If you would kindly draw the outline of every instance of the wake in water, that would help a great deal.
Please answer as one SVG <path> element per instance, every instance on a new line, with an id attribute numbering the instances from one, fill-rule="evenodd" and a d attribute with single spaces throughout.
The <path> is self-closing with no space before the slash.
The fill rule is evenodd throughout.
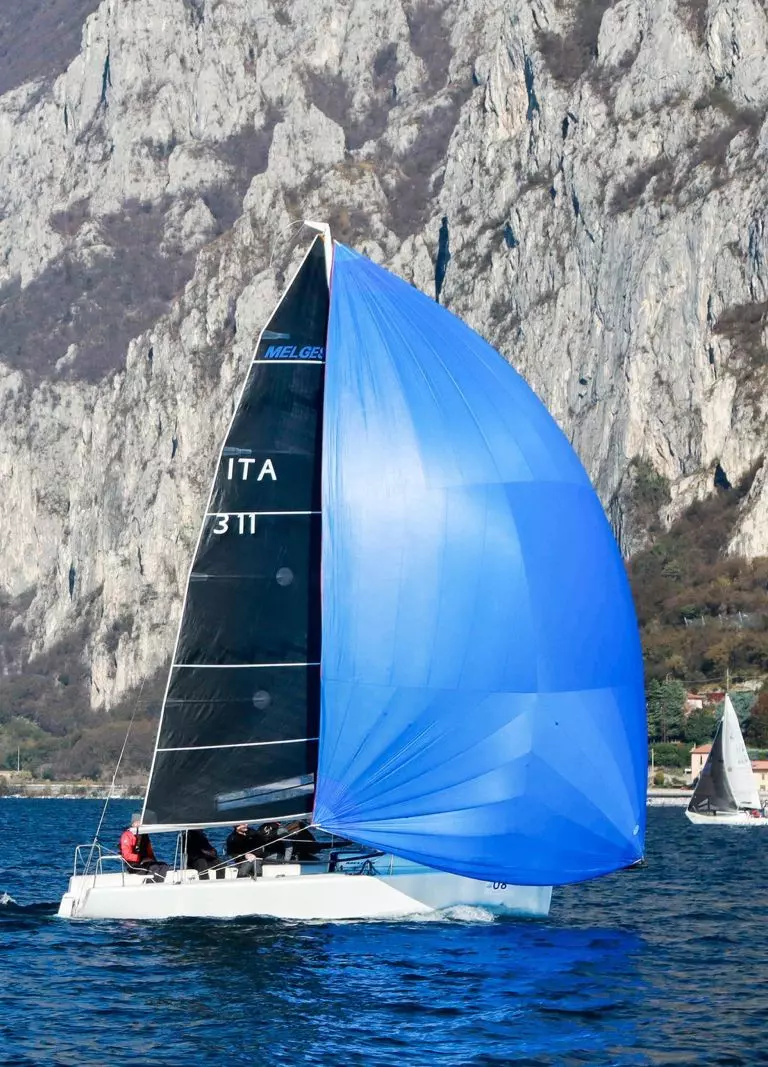
<path id="1" fill-rule="evenodd" d="M 406 918 L 411 922 L 450 922 L 473 923 L 492 923 L 500 916 L 490 909 L 474 905 L 457 905 L 455 906 L 426 913 L 418 913 Z"/>
<path id="2" fill-rule="evenodd" d="M 33 915 L 37 914 L 41 915 L 54 914 L 58 911 L 58 904 L 55 902 L 48 902 L 36 903 L 25 905 L 18 904 L 17 901 L 6 892 L 0 892 L 0 919 L 12 916 L 16 917 L 21 914 L 26 915 Z"/>
<path id="3" fill-rule="evenodd" d="M 304 927 L 336 925 L 379 925 L 384 924 L 445 923 L 486 924 L 511 917 L 500 915 L 491 909 L 480 906 L 468 905 L 458 905 L 423 913 L 414 913 L 407 915 L 335 919 L 304 919 L 300 920 L 266 919 L 261 921 L 292 927 Z"/>

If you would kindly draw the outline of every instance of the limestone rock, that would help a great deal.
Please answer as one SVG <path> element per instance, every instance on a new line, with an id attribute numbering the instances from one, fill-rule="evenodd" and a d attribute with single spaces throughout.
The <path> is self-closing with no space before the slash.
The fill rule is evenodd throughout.
<path id="1" fill-rule="evenodd" d="M 647 463 L 670 484 L 664 522 L 711 489 L 717 470 L 735 486 L 765 454 L 768 287 L 768 13 L 759 0 L 535 0 L 456 0 L 450 4 L 386 0 L 104 0 L 83 22 L 80 51 L 64 69 L 46 68 L 36 56 L 28 84 L 13 83 L 0 99 L 0 462 L 5 520 L 0 529 L 0 587 L 9 596 L 35 590 L 22 618 L 40 651 L 82 627 L 95 704 L 107 706 L 168 659 L 214 459 L 256 337 L 308 238 L 301 217 L 327 218 L 338 235 L 433 295 L 438 231 L 446 217 L 452 254 L 439 298 L 492 341 L 538 391 L 577 448 L 628 550 L 642 543 L 643 530 L 632 527 L 630 502 L 637 462 Z M 730 551 L 768 555 L 768 477 L 762 467 L 745 499 Z"/>

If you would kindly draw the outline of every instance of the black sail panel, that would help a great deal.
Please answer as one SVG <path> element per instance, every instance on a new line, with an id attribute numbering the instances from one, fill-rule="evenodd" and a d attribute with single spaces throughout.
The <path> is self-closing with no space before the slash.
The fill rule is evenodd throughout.
<path id="1" fill-rule="evenodd" d="M 184 618 L 176 655 L 176 664 L 191 664 L 302 663 L 319 661 L 320 639 L 319 595 L 320 515 L 307 514 L 239 515 L 228 513 L 226 519 L 207 519 L 188 587 Z M 226 521 L 230 527 L 218 536 L 214 531 Z"/>
<path id="2" fill-rule="evenodd" d="M 312 812 L 319 721 L 321 484 L 320 475 L 324 365 L 329 299 L 323 243 L 318 237 L 262 334 L 221 453 L 188 583 L 143 815 L 143 825 L 155 829 L 224 824 Z"/>
<path id="3" fill-rule="evenodd" d="M 178 752 L 158 750 L 154 771 L 173 797 L 174 810 L 183 812 L 184 818 L 175 824 L 211 826 L 220 823 L 248 822 L 306 814 L 311 808 L 317 759 L 317 744 L 305 745 L 287 743 L 267 746 L 199 749 Z"/>
<path id="4" fill-rule="evenodd" d="M 272 668 L 233 668 L 227 672 L 226 690 L 222 691 L 219 671 L 205 668 L 173 669 L 158 742 L 159 749 L 192 749 L 202 746 L 232 746 L 246 744 L 256 737 L 264 741 L 289 741 L 306 735 L 313 738 L 318 734 L 317 709 L 319 705 L 319 666 L 298 667 L 287 670 L 282 665 Z"/>
<path id="5" fill-rule="evenodd" d="M 700 814 L 737 811 L 738 806 L 728 783 L 723 753 L 723 720 L 720 721 L 709 756 L 701 772 L 700 776 L 687 810 Z"/>

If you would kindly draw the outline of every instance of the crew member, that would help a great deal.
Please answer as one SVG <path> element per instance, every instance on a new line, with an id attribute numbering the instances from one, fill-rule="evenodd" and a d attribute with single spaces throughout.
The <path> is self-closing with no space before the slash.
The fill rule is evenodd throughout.
<path id="1" fill-rule="evenodd" d="M 264 848 L 267 842 L 263 834 L 257 830 L 250 828 L 245 822 L 235 826 L 225 842 L 226 853 L 237 865 L 238 877 L 258 877 L 262 872 Z"/>
<path id="2" fill-rule="evenodd" d="M 289 857 L 286 852 L 286 857 L 299 862 L 314 859 L 322 848 L 309 829 L 306 821 L 298 820 L 289 824 L 282 829 L 282 833 L 287 837 L 285 844 L 292 851 Z"/>
<path id="3" fill-rule="evenodd" d="M 282 839 L 280 824 L 274 821 L 270 821 L 262 824 L 257 831 L 264 837 L 265 841 L 263 852 L 264 857 L 271 857 L 281 859 L 285 858 L 286 843 Z"/>
<path id="4" fill-rule="evenodd" d="M 123 832 L 120 839 L 120 853 L 129 870 L 133 873 L 148 874 L 152 875 L 155 882 L 163 882 L 169 869 L 168 864 L 158 861 L 155 856 L 149 836 L 138 832 L 141 821 L 141 813 L 133 813 L 130 827 Z"/>
<path id="5" fill-rule="evenodd" d="M 224 878 L 225 874 L 220 858 L 216 850 L 203 831 L 196 829 L 190 829 L 187 833 L 186 847 L 187 867 L 198 871 L 201 879 L 209 879 L 209 869 L 215 869 L 215 878 Z"/>

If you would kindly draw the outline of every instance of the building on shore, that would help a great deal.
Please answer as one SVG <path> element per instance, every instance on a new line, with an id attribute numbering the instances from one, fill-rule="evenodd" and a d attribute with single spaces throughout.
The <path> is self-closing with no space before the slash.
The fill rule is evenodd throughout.
<path id="1" fill-rule="evenodd" d="M 692 749 L 690 755 L 691 759 L 691 763 L 687 773 L 689 783 L 694 781 L 698 778 L 712 748 L 712 744 L 708 743 L 696 746 Z"/>
<path id="2" fill-rule="evenodd" d="M 768 760 L 752 760 L 752 766 L 753 772 L 758 780 L 758 787 L 761 794 L 768 793 Z"/>

